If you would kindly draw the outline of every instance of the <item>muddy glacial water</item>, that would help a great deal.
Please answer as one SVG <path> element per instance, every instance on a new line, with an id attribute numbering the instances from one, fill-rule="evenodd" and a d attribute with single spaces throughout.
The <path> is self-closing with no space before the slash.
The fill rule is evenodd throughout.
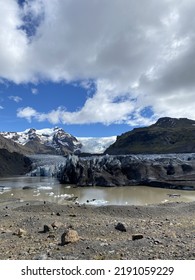
<path id="1" fill-rule="evenodd" d="M 64 204 L 72 200 L 81 204 L 85 203 L 95 205 L 142 205 L 155 204 L 180 201 L 187 202 L 195 201 L 195 191 L 188 191 L 164 189 L 144 186 L 111 187 L 77 187 L 73 185 L 63 185 L 58 182 L 57 179 L 49 177 L 35 177 L 25 176 L 23 177 L 18 177 L 0 178 L 0 202 L 12 199 L 17 200 L 22 202 L 34 200 L 43 201 L 56 202 L 54 203 Z"/>

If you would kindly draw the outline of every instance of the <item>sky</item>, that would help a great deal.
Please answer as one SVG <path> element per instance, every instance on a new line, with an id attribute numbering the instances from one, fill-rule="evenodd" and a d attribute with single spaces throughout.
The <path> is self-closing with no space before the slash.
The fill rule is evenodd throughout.
<path id="1" fill-rule="evenodd" d="M 166 116 L 170 117 L 195 119 L 195 16 L 195 0 L 164 0 L 160 1 L 152 0 L 81 0 L 0 0 L 0 131 L 21 131 L 32 127 L 38 129 L 57 126 L 76 136 L 92 136 L 97 137 L 119 135 L 136 127 L 149 125 L 155 122 L 158 118 Z"/>

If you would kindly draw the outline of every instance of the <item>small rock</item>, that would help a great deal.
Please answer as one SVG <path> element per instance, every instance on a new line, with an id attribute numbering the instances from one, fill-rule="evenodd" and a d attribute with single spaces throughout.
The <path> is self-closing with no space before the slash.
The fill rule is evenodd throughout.
<path id="1" fill-rule="evenodd" d="M 29 186 L 25 186 L 24 185 L 23 190 L 31 190 L 35 188 L 36 187 Z"/>
<path id="2" fill-rule="evenodd" d="M 55 214 L 58 216 L 61 216 L 59 212 Z"/>
<path id="3" fill-rule="evenodd" d="M 126 232 L 127 231 L 125 226 L 121 223 L 120 222 L 115 226 L 115 230 L 116 229 L 122 232 Z"/>
<path id="4" fill-rule="evenodd" d="M 143 238 L 143 234 L 133 234 L 132 236 L 132 240 L 138 240 Z"/>
<path id="5" fill-rule="evenodd" d="M 72 224 L 68 224 L 70 225 L 66 228 L 70 229 L 74 229 L 74 226 Z"/>
<path id="6" fill-rule="evenodd" d="M 51 229 L 51 227 L 47 225 L 44 225 L 43 228 L 43 233 L 46 233 L 50 231 Z"/>
<path id="7" fill-rule="evenodd" d="M 20 228 L 17 233 L 18 236 L 21 237 L 26 235 L 27 233 L 27 231 Z"/>
<path id="8" fill-rule="evenodd" d="M 109 244 L 105 242 L 106 243 L 100 243 L 100 246 L 103 247 L 109 246 Z"/>
<path id="9" fill-rule="evenodd" d="M 78 234 L 76 230 L 70 229 L 69 229 L 63 233 L 61 237 L 61 245 L 64 245 L 70 243 L 74 243 L 76 242 L 80 240 L 78 239 L 80 239 Z"/>
<path id="10" fill-rule="evenodd" d="M 47 256 L 48 258 L 47 254 L 43 253 L 45 254 L 38 255 L 33 258 L 33 260 L 47 260 Z"/>
<path id="11" fill-rule="evenodd" d="M 115 252 L 115 250 L 112 250 L 107 252 L 110 254 L 114 254 Z"/>
<path id="12" fill-rule="evenodd" d="M 46 237 L 48 238 L 55 239 L 55 235 L 51 233 Z"/>
<path id="13" fill-rule="evenodd" d="M 56 221 L 54 221 L 51 225 L 54 229 L 61 228 L 59 227 L 64 227 L 64 224 L 60 222 Z"/>

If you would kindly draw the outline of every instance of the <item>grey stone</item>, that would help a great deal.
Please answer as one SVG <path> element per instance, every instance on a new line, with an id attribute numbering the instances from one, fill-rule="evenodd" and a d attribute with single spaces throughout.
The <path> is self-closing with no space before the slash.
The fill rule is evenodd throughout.
<path id="1" fill-rule="evenodd" d="M 47 233 L 47 232 L 51 231 L 51 227 L 47 225 L 44 225 L 43 228 L 43 233 Z"/>
<path id="2" fill-rule="evenodd" d="M 141 234 L 137 233 L 139 234 L 134 234 L 132 235 L 132 239 L 133 241 L 136 240 L 142 239 L 144 237 L 143 234 Z"/>
<path id="3" fill-rule="evenodd" d="M 125 225 L 119 222 L 115 227 L 115 229 L 116 229 L 122 232 L 126 232 L 127 231 L 125 226 L 123 226 Z"/>

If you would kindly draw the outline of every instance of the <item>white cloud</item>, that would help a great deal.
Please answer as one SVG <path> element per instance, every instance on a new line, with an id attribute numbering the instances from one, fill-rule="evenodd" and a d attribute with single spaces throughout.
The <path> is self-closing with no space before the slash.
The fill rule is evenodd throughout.
<path id="1" fill-rule="evenodd" d="M 121 1 L 115 0 L 101 0 L 97 1 L 85 0 L 80 1 L 74 0 L 37 0 L 27 1 L 23 10 L 19 8 L 16 0 L 0 0 L 1 9 L 0 14 L 0 77 L 17 83 L 38 81 L 43 79 L 47 79 L 56 82 L 63 80 L 69 82 L 84 80 L 82 87 L 89 87 L 90 85 L 87 81 L 93 80 L 97 88 L 93 97 L 89 97 L 83 107 L 79 111 L 68 112 L 61 108 L 55 109 L 51 112 L 37 112 L 34 117 L 40 121 L 46 119 L 52 122 L 78 123 L 102 122 L 107 124 L 115 122 L 138 123 L 152 121 L 142 116 L 142 110 L 149 105 L 155 113 L 154 117 L 166 115 L 167 116 L 195 118 L 194 108 L 195 102 L 194 96 L 195 86 L 195 81 L 194 77 L 195 67 L 194 59 L 195 55 L 195 20 L 194 16 L 195 2 L 191 0 L 169 0 L 159 1 L 125 0 Z M 33 23 L 37 23 L 34 35 L 29 38 L 27 27 L 22 29 L 18 27 L 28 23 L 23 21 L 23 15 L 28 15 Z"/>
<path id="2" fill-rule="evenodd" d="M 31 91 L 33 95 L 37 95 L 39 91 L 38 90 L 37 88 L 32 88 Z"/>
<path id="3" fill-rule="evenodd" d="M 0 0 L 0 7 L 1 5 L 0 14 L 0 66 L 1 64 L 0 71 L 0 77 L 6 79 L 11 80 L 17 83 L 28 79 L 30 77 L 25 73 L 27 68 L 27 56 L 28 40 L 26 36 L 25 32 L 18 28 L 22 25 L 21 14 L 17 1 L 13 0 L 5 0 L 7 1 Z"/>
<path id="4" fill-rule="evenodd" d="M 4 107 L 0 105 L 0 110 L 4 109 Z"/>
<path id="5" fill-rule="evenodd" d="M 22 108 L 18 109 L 17 116 L 21 118 L 26 118 L 30 123 L 33 117 L 37 118 L 36 117 L 37 113 L 35 109 L 34 111 L 34 109 L 30 107 L 25 107 L 27 108 Z"/>
<path id="6" fill-rule="evenodd" d="M 14 101 L 14 102 L 18 103 L 23 100 L 22 99 L 22 98 L 18 96 L 9 96 L 9 99 Z"/>

